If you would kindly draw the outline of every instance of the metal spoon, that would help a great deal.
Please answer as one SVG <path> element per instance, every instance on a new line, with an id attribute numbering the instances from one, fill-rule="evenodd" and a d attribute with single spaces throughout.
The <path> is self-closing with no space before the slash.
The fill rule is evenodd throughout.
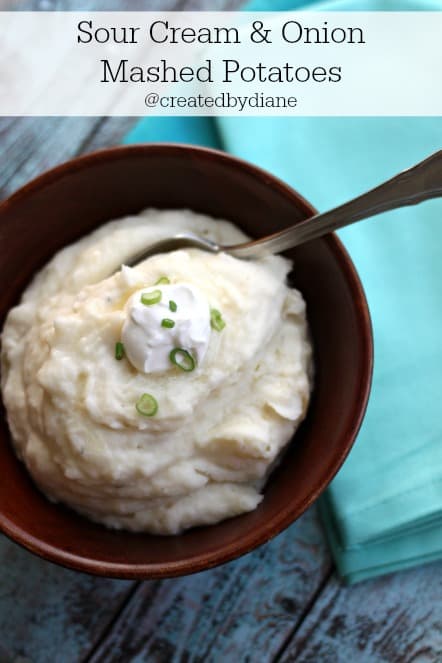
<path id="1" fill-rule="evenodd" d="M 376 187 L 338 207 L 324 213 L 316 215 L 281 231 L 260 239 L 230 246 L 221 246 L 210 240 L 199 237 L 191 233 L 182 233 L 153 244 L 138 253 L 126 264 L 133 266 L 153 255 L 179 249 L 185 247 L 199 248 L 213 253 L 225 252 L 239 258 L 260 258 L 267 255 L 281 252 L 361 220 L 389 210 L 419 203 L 428 199 L 442 196 L 442 149 L 429 157 Z"/>

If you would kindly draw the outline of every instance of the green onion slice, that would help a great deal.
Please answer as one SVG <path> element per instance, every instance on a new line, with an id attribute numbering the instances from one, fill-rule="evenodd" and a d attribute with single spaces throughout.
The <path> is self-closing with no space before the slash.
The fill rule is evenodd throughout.
<path id="1" fill-rule="evenodd" d="M 155 285 L 166 284 L 170 284 L 170 282 L 169 278 L 165 276 L 161 276 L 156 282 Z"/>
<path id="2" fill-rule="evenodd" d="M 195 360 L 190 353 L 186 350 L 182 348 L 174 348 L 169 355 L 170 361 L 182 370 L 187 372 L 194 371 L 196 364 Z"/>
<path id="3" fill-rule="evenodd" d="M 169 302 L 169 307 L 170 311 L 175 312 L 177 311 L 177 305 L 175 301 L 171 300 Z"/>
<path id="4" fill-rule="evenodd" d="M 158 410 L 158 404 L 155 398 L 150 394 L 144 392 L 136 404 L 136 409 L 140 415 L 151 417 L 155 415 Z"/>
<path id="5" fill-rule="evenodd" d="M 142 303 L 147 306 L 153 305 L 160 302 L 162 297 L 162 293 L 160 290 L 156 289 L 155 290 L 148 292 L 142 293 L 141 298 L 140 298 Z"/>
<path id="6" fill-rule="evenodd" d="M 175 322 L 171 319 L 165 318 L 163 320 L 162 318 L 161 325 L 162 327 L 171 329 L 172 328 L 175 326 Z"/>
<path id="7" fill-rule="evenodd" d="M 217 309 L 212 308 L 210 311 L 210 323 L 212 328 L 218 332 L 223 330 L 226 325 L 225 321 L 223 320 L 222 315 Z"/>
<path id="8" fill-rule="evenodd" d="M 119 342 L 117 342 L 115 346 L 115 357 L 118 361 L 119 360 L 123 359 L 124 355 L 124 347 L 123 343 Z"/>

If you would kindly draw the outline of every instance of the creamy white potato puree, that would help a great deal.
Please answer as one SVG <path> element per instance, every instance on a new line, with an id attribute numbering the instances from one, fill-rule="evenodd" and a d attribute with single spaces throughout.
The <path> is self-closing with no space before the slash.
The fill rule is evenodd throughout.
<path id="1" fill-rule="evenodd" d="M 300 293 L 284 285 L 291 263 L 278 255 L 257 261 L 242 261 L 225 254 L 214 255 L 192 248 L 152 257 L 135 268 L 114 269 L 147 244 L 182 231 L 192 231 L 229 245 L 247 238 L 234 225 L 187 211 L 159 211 L 149 209 L 138 215 L 111 222 L 58 253 L 36 277 L 7 317 L 2 336 L 2 390 L 15 449 L 41 490 L 52 500 L 62 501 L 83 514 L 110 527 L 172 535 L 192 526 L 213 523 L 254 509 L 262 499 L 261 490 L 269 472 L 305 414 L 309 399 L 311 350 L 308 337 L 304 302 Z M 179 349 L 172 362 L 171 350 Z"/>

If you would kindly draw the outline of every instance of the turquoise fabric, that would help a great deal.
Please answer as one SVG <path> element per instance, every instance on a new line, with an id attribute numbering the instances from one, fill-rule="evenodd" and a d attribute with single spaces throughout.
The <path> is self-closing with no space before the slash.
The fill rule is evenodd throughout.
<path id="1" fill-rule="evenodd" d="M 372 316 L 375 347 L 375 366 L 372 392 L 366 416 L 357 441 L 348 459 L 320 501 L 326 532 L 340 574 L 349 583 L 442 557 L 442 286 L 442 200 L 434 200 L 416 207 L 404 208 L 363 222 L 339 232 L 362 278 Z M 126 142 L 175 141 L 219 147 L 262 166 L 289 183 L 321 210 L 334 206 L 378 183 L 442 147 L 442 118 L 216 118 L 150 118 L 141 121 L 127 137 Z M 337 2 L 310 5 L 317 9 L 440 9 L 440 2 L 378 0 L 364 3 L 341 0 Z M 300 2 L 282 0 L 271 7 L 284 9 L 301 6 Z M 257 0 L 246 9 L 266 9 L 271 3 Z"/>

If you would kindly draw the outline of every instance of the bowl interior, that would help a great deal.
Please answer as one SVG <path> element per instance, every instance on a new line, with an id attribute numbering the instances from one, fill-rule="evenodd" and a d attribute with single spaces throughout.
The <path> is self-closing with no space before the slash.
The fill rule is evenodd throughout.
<path id="1" fill-rule="evenodd" d="M 309 413 L 279 468 L 273 473 L 265 491 L 265 499 L 255 511 L 212 526 L 193 529 L 180 536 L 166 537 L 115 532 L 89 522 L 63 506 L 51 504 L 35 487 L 13 453 L 4 416 L 0 425 L 0 464 L 2 471 L 0 486 L 0 527 L 14 539 L 46 558 L 90 572 L 123 577 L 157 577 L 201 570 L 235 557 L 272 537 L 300 515 L 328 484 L 351 447 L 365 409 L 371 374 L 371 333 L 366 301 L 351 263 L 337 238 L 329 236 L 287 253 L 295 262 L 293 281 L 306 298 L 315 352 L 315 389 Z M 106 221 L 150 206 L 161 208 L 186 208 L 233 221 L 251 236 L 261 236 L 283 228 L 312 214 L 312 207 L 279 181 L 249 165 L 212 151 L 174 146 L 153 145 L 111 149 L 70 162 L 33 181 L 0 206 L 0 282 L 9 286 L 0 290 L 0 324 L 33 275 L 56 251 Z"/>

